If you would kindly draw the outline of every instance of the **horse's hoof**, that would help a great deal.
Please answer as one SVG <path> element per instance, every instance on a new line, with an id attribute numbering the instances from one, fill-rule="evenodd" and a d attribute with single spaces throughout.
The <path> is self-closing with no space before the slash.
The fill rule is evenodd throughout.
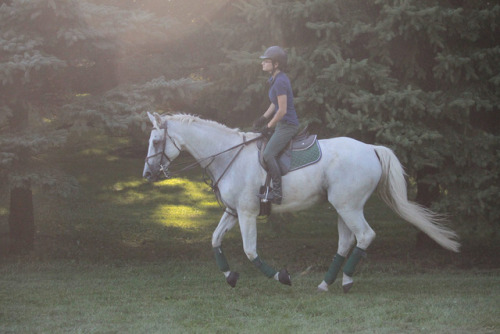
<path id="1" fill-rule="evenodd" d="M 283 284 L 291 286 L 292 284 L 290 276 L 287 270 L 285 269 L 281 269 L 278 275 L 279 282 Z"/>
<path id="2" fill-rule="evenodd" d="M 343 285 L 343 291 L 344 293 L 348 293 L 351 288 L 352 288 L 353 284 L 353 282 L 350 282 L 350 283 Z"/>
<path id="3" fill-rule="evenodd" d="M 239 277 L 239 273 L 237 272 L 230 272 L 229 276 L 226 279 L 227 282 L 230 286 L 234 288 L 236 285 L 237 281 Z"/>

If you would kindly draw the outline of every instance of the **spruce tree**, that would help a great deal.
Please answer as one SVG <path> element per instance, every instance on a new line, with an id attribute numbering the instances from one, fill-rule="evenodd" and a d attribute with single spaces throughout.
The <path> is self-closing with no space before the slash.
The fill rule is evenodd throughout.
<path id="1" fill-rule="evenodd" d="M 219 111 L 225 106 L 231 112 L 221 113 L 221 117 L 231 117 L 237 123 L 236 113 L 245 126 L 261 113 L 266 102 L 265 79 L 260 71 L 258 56 L 267 46 L 278 44 L 286 48 L 289 54 L 289 73 L 296 96 L 296 107 L 302 121 L 309 123 L 310 129 L 326 137 L 347 135 L 367 142 L 390 146 L 405 165 L 412 183 L 416 183 L 417 200 L 438 210 L 451 214 L 454 221 L 461 220 L 465 229 L 496 233 L 499 228 L 500 211 L 497 207 L 500 197 L 498 184 L 500 131 L 497 119 L 500 103 L 500 54 L 499 43 L 500 5 L 489 1 L 379 0 L 370 2 L 358 0 L 315 0 L 307 1 L 255 0 L 237 2 L 232 12 L 222 19 L 214 30 L 220 43 L 214 43 L 225 60 L 212 69 L 212 79 L 215 84 L 210 88 L 211 96 L 218 96 L 210 103 Z"/>
<path id="2" fill-rule="evenodd" d="M 176 29 L 173 21 L 167 18 L 160 18 L 148 12 L 105 5 L 98 1 L 90 2 L 71 0 L 43 0 L 38 1 L 14 0 L 4 2 L 0 7 L 0 182 L 2 191 L 10 192 L 9 226 L 12 252 L 33 250 L 34 234 L 34 217 L 32 195 L 33 190 L 67 195 L 76 189 L 75 179 L 63 174 L 47 157 L 49 153 L 65 144 L 69 133 L 101 128 L 111 131 L 139 130 L 145 128 L 145 111 L 169 108 L 181 94 L 188 96 L 200 87 L 200 82 L 190 79 L 169 80 L 164 76 L 171 74 L 168 70 L 169 61 L 163 58 L 166 39 L 175 39 L 180 30 Z"/>

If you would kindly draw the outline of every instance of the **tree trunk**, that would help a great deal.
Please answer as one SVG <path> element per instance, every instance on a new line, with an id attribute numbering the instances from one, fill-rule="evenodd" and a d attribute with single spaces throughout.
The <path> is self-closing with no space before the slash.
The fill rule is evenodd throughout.
<path id="1" fill-rule="evenodd" d="M 34 250 L 34 238 L 35 234 L 34 215 L 32 192 L 30 187 L 23 188 L 19 187 L 11 189 L 10 197 L 9 229 L 10 245 L 9 249 L 10 253 L 16 254 L 28 252 Z"/>

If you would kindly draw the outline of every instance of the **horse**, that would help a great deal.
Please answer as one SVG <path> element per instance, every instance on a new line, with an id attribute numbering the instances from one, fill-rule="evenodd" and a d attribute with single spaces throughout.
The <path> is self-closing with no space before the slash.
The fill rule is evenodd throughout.
<path id="1" fill-rule="evenodd" d="M 403 167 L 392 150 L 386 147 L 367 144 L 348 137 L 338 137 L 318 140 L 323 155 L 317 163 L 293 171 L 285 175 L 282 182 L 283 200 L 281 205 L 274 205 L 271 212 L 276 213 L 302 210 L 326 199 L 338 212 L 338 249 L 322 281 L 317 287 L 319 291 L 327 291 L 343 267 L 342 286 L 345 293 L 352 288 L 355 269 L 375 237 L 375 233 L 366 220 L 363 213 L 364 205 L 375 190 L 386 204 L 401 217 L 422 231 L 444 248 L 458 253 L 460 245 L 457 234 L 445 225 L 441 215 L 408 200 L 406 182 Z M 267 174 L 259 162 L 257 143 L 261 134 L 230 128 L 217 122 L 185 114 L 173 114 L 163 115 L 147 113 L 153 126 L 149 140 L 149 147 L 142 176 L 152 183 L 170 175 L 169 167 L 182 151 L 187 151 L 210 176 L 219 199 L 226 208 L 212 236 L 212 246 L 217 266 L 224 275 L 228 284 L 235 287 L 240 274 L 231 270 L 222 247 L 223 236 L 238 223 L 241 231 L 244 252 L 250 261 L 265 275 L 287 285 L 291 285 L 291 278 L 286 269 L 277 271 L 260 258 L 257 251 L 257 227 L 256 220 L 259 214 L 260 201 L 257 196 Z"/>

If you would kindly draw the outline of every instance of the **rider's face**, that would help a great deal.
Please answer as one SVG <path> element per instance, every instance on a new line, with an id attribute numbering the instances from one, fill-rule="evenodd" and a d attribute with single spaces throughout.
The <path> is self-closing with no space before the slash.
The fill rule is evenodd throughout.
<path id="1" fill-rule="evenodd" d="M 262 67 L 263 71 L 267 72 L 271 72 L 273 71 L 273 67 L 272 60 L 270 59 L 264 59 L 262 62 Z"/>

